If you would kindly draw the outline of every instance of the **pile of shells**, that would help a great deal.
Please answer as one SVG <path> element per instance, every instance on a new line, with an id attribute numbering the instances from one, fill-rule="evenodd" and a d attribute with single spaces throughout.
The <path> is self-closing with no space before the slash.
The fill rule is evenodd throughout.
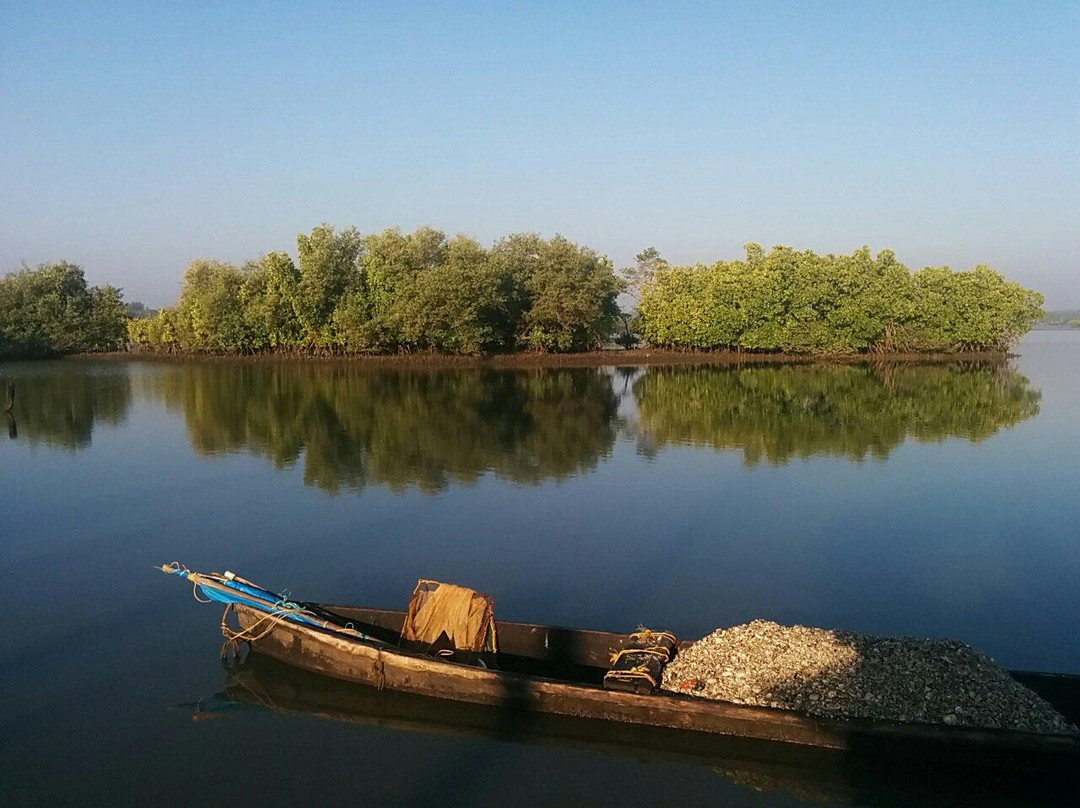
<path id="1" fill-rule="evenodd" d="M 936 723 L 1059 734 L 1078 732 L 1060 714 L 988 657 L 958 641 L 875 636 L 797 626 L 784 626 L 768 621 L 757 620 L 747 624 L 715 631 L 682 651 L 664 670 L 662 688 L 669 691 L 741 704 L 789 709 L 827 717 L 885 719 L 903 722 Z"/>

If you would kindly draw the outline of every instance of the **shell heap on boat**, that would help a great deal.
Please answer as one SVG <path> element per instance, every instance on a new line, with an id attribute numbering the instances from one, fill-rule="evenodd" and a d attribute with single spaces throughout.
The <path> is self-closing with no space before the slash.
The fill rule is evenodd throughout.
<path id="1" fill-rule="evenodd" d="M 994 728 L 1057 734 L 1078 732 L 1052 706 L 1011 677 L 1006 670 L 966 644 L 953 640 L 883 637 L 755 620 L 751 623 L 718 630 L 681 651 L 663 672 L 663 690 L 740 704 L 789 709 L 835 718 L 862 718 Z"/>

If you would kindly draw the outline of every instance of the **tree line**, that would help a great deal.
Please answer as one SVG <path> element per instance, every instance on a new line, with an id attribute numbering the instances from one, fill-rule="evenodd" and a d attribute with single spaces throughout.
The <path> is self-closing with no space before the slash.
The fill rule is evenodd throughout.
<path id="1" fill-rule="evenodd" d="M 242 266 L 203 260 L 193 262 L 185 272 L 178 305 L 129 324 L 130 341 L 140 349 L 165 352 L 338 354 L 414 352 L 477 354 L 523 350 L 567 352 L 597 349 L 610 337 L 618 311 L 615 298 L 623 286 L 609 259 L 559 236 L 547 240 L 532 234 L 514 234 L 495 243 L 489 250 L 465 235 L 449 239 L 442 232 L 426 227 L 407 234 L 393 229 L 365 237 L 352 227 L 338 232 L 324 224 L 298 237 L 298 262 L 284 252 L 273 252 Z"/>
<path id="2" fill-rule="evenodd" d="M 128 318 L 119 289 L 108 285 L 88 287 L 82 269 L 74 264 L 63 261 L 33 268 L 25 267 L 0 279 L 0 358 L 28 358 L 83 352 L 120 350 L 126 346 Z"/>
<path id="3" fill-rule="evenodd" d="M 1040 320 L 1040 324 L 1050 326 L 1063 326 L 1080 327 L 1080 310 L 1063 310 L 1059 311 L 1049 311 L 1045 312 L 1044 317 Z"/>
<path id="4" fill-rule="evenodd" d="M 479 354 L 525 350 L 568 352 L 596 349 L 613 340 L 629 347 L 639 341 L 660 348 L 830 354 L 859 353 L 1004 351 L 1041 317 L 1042 295 L 1010 282 L 983 264 L 967 272 L 932 266 L 911 273 L 889 250 L 872 257 L 867 247 L 845 256 L 747 244 L 746 260 L 680 267 L 668 265 L 653 249 L 640 254 L 636 266 L 617 274 L 609 259 L 558 236 L 548 241 L 532 234 L 514 234 L 486 248 L 465 235 L 450 239 L 437 230 L 422 228 L 408 235 L 393 229 L 369 236 L 322 226 L 298 237 L 298 262 L 281 252 L 241 266 L 198 260 L 187 269 L 178 305 L 130 325 L 131 343 L 145 350 L 172 352 L 250 353 L 387 353 L 422 351 L 451 354 Z M 638 299 L 635 316 L 620 311 L 616 297 L 627 289 Z"/>
<path id="5" fill-rule="evenodd" d="M 969 271 L 953 271 L 946 267 L 927 267 L 912 273 L 888 249 L 873 257 L 866 246 L 848 255 L 825 255 L 779 246 L 766 253 L 760 245 L 746 244 L 746 260 L 680 267 L 668 266 L 654 250 L 640 254 L 634 271 L 640 296 L 638 307 L 641 337 L 651 345 L 671 348 L 806 353 L 862 353 L 1004 351 L 1026 333 L 1042 315 L 1043 295 L 1011 282 L 983 264 Z"/>
<path id="6" fill-rule="evenodd" d="M 845 256 L 747 244 L 745 260 L 672 267 L 652 248 L 640 254 L 636 265 L 617 274 L 609 258 L 559 236 L 547 240 L 535 234 L 513 234 L 487 247 L 464 235 L 451 238 L 429 227 L 406 233 L 393 229 L 370 235 L 321 225 L 297 237 L 297 258 L 274 251 L 242 265 L 209 260 L 194 260 L 184 274 L 178 304 L 154 312 L 135 302 L 125 307 L 119 289 L 87 286 L 81 268 L 65 262 L 21 270 L 0 280 L 0 356 L 16 357 L 129 348 L 150 353 L 261 354 L 346 354 L 423 352 L 468 355 L 521 351 L 570 352 L 593 350 L 613 342 L 679 350 L 778 352 L 818 354 L 1005 351 L 1041 317 L 1042 296 L 981 265 L 968 272 L 930 266 L 912 273 L 887 249 L 874 257 L 866 247 Z M 625 291 L 637 300 L 636 311 L 622 311 L 616 299 Z"/>

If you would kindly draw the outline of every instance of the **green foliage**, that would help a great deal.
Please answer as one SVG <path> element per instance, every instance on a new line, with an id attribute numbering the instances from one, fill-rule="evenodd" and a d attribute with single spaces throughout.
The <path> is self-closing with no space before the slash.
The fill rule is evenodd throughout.
<path id="1" fill-rule="evenodd" d="M 441 262 L 421 269 L 402 282 L 392 308 L 399 345 L 411 349 L 456 354 L 481 354 L 503 347 L 507 336 L 498 331 L 496 314 L 499 308 L 498 289 L 494 270 L 487 252 L 476 241 L 460 236 L 445 246 Z"/>
<path id="2" fill-rule="evenodd" d="M 292 260 L 286 253 L 272 252 L 264 256 L 259 262 L 249 265 L 241 290 L 244 323 L 252 349 L 261 351 L 290 348 L 301 340 L 303 332 L 296 308 L 299 302 L 300 274 Z"/>
<path id="3" fill-rule="evenodd" d="M 120 291 L 112 286 L 88 287 L 82 269 L 76 265 L 64 261 L 52 264 L 44 264 L 34 269 L 24 268 L 0 279 L 0 358 L 50 356 L 81 352 L 119 350 L 125 343 L 127 316 Z"/>
<path id="4" fill-rule="evenodd" d="M 331 226 L 321 225 L 312 230 L 309 235 L 300 234 L 297 239 L 299 262 L 299 275 L 293 305 L 303 332 L 303 342 L 310 346 L 330 347 L 336 343 L 331 321 L 334 311 L 341 300 L 349 296 L 364 294 L 364 278 L 360 266 L 364 241 L 356 229 L 350 228 L 336 234 Z"/>
<path id="5" fill-rule="evenodd" d="M 497 243 L 492 250 L 500 285 L 503 291 L 506 332 L 512 343 L 521 349 L 556 352 L 582 351 L 598 348 L 611 336 L 616 325 L 619 311 L 615 301 L 624 284 L 615 274 L 609 259 L 559 236 L 547 241 L 534 234 L 515 234 Z"/>
<path id="6" fill-rule="evenodd" d="M 587 248 L 576 245 L 560 236 L 539 244 L 537 258 L 523 281 L 530 305 L 524 314 L 518 340 L 521 346 L 537 350 L 557 352 L 582 351 L 600 348 L 612 333 L 618 314 L 616 298 L 623 286 L 614 273 L 610 260 Z"/>
<path id="7" fill-rule="evenodd" d="M 163 353 L 177 353 L 186 349 L 182 346 L 191 344 L 190 339 L 181 340 L 181 333 L 187 334 L 188 330 L 184 329 L 181 324 L 179 310 L 175 308 L 163 308 L 152 318 L 128 320 L 128 339 L 130 344 L 138 349 L 150 349 Z"/>
<path id="8" fill-rule="evenodd" d="M 90 302 L 88 319 L 82 336 L 83 344 L 82 351 L 114 351 L 123 349 L 126 345 L 126 325 L 128 317 L 120 289 L 107 285 L 91 287 L 89 291 Z"/>
<path id="9" fill-rule="evenodd" d="M 241 293 L 245 280 L 245 273 L 234 265 L 214 261 L 196 260 L 189 266 L 184 276 L 178 309 L 181 344 L 189 350 L 200 346 L 213 352 L 243 351 L 247 346 L 247 335 Z"/>
<path id="10" fill-rule="evenodd" d="M 450 240 L 441 232 L 427 227 L 406 234 L 394 228 L 364 237 L 352 228 L 340 232 L 324 224 L 298 237 L 298 266 L 285 253 L 271 253 L 241 268 L 212 261 L 194 261 L 185 274 L 179 305 L 129 326 L 130 341 L 140 350 L 225 353 L 286 352 L 342 354 L 412 352 L 475 354 L 519 350 L 570 352 L 599 348 L 612 339 L 629 348 L 639 337 L 652 346 L 680 349 L 831 354 L 907 352 L 1005 351 L 1041 316 L 1041 296 L 1010 282 L 983 265 L 965 273 L 930 267 L 911 274 L 888 250 L 873 256 L 865 247 L 849 255 L 823 255 L 779 246 L 766 253 L 758 244 L 747 244 L 745 260 L 686 267 L 669 266 L 653 247 L 638 254 L 635 266 L 616 277 L 609 259 L 559 236 L 546 240 L 535 234 L 513 234 L 488 249 L 464 235 Z M 623 290 L 640 299 L 633 329 L 615 301 Z"/>
<path id="11" fill-rule="evenodd" d="M 479 354 L 523 348 L 547 351 L 579 351 L 601 346 L 612 334 L 618 312 L 614 301 L 621 285 L 608 260 L 559 236 L 547 241 L 533 234 L 512 235 L 489 249 L 462 235 L 449 241 L 442 232 L 424 227 L 406 235 L 394 229 L 362 238 L 354 228 L 339 232 L 323 225 L 298 238 L 299 268 L 284 253 L 271 253 L 241 268 L 216 262 L 195 261 L 185 273 L 179 304 L 149 319 L 134 321 L 128 326 L 129 339 L 140 351 L 221 353 L 284 352 L 346 353 L 433 352 L 452 354 Z"/>
<path id="12" fill-rule="evenodd" d="M 913 279 L 916 312 L 909 329 L 915 347 L 924 350 L 1005 350 L 1029 330 L 1042 316 L 1042 295 L 1007 281 L 984 264 L 969 272 L 952 272 L 947 268 L 926 268 L 915 273 Z"/>
<path id="13" fill-rule="evenodd" d="M 829 354 L 908 351 L 947 352 L 967 350 L 1003 351 L 1021 337 L 1041 316 L 1042 296 L 1005 280 L 985 265 L 968 272 L 954 272 L 946 268 L 928 268 L 912 274 L 887 249 L 874 257 L 865 247 L 848 256 L 824 255 L 777 246 L 767 253 L 757 244 L 747 244 L 745 260 L 686 267 L 669 267 L 652 250 L 639 256 L 641 334 L 649 344 L 671 348 Z"/>

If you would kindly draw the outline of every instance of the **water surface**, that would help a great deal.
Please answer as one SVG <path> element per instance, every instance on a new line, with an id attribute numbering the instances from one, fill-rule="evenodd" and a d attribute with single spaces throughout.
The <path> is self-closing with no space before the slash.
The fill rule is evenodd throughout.
<path id="1" fill-rule="evenodd" d="M 1009 667 L 1080 672 L 1075 626 L 1080 610 L 1080 373 L 1080 334 L 1032 333 L 1009 365 L 710 367 L 411 372 L 367 371 L 347 364 L 59 362 L 0 365 L 0 376 L 17 384 L 16 408 L 0 440 L 0 559 L 6 584 L 7 628 L 0 637 L 0 797 L 8 804 L 191 804 L 193 793 L 242 804 L 421 804 L 622 805 L 632 783 L 642 796 L 693 804 L 781 805 L 827 798 L 862 804 L 903 803 L 897 781 L 794 784 L 772 773 L 597 750 L 355 725 L 251 708 L 193 722 L 190 704 L 222 690 L 227 678 L 218 661 L 217 612 L 151 567 L 174 558 L 196 569 L 228 569 L 303 598 L 403 608 L 418 576 L 463 582 L 494 595 L 500 618 L 628 631 L 640 622 L 691 637 L 756 617 L 881 633 L 955 637 L 975 645 Z"/>

